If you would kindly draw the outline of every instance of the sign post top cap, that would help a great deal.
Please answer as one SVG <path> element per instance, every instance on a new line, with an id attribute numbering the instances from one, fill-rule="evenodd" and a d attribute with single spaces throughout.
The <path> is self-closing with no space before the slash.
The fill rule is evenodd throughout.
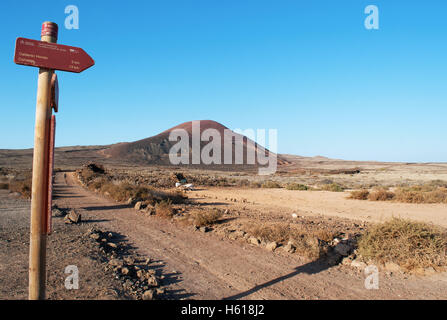
<path id="1" fill-rule="evenodd" d="M 58 35 L 58 26 L 56 23 L 48 21 L 45 22 L 44 21 L 42 25 L 41 36 L 49 36 L 54 38 L 57 39 Z"/>

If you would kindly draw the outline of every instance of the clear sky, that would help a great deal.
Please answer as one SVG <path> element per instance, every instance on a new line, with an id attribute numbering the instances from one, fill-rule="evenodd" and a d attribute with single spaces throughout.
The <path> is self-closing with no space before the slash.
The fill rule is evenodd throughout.
<path id="1" fill-rule="evenodd" d="M 368 0 L 315 0 L 299 1 L 272 0 L 84 1 L 1 1 L 0 78 L 1 111 L 0 122 L 0 148 L 31 148 L 33 144 L 37 75 L 37 68 L 14 65 L 13 60 L 15 37 L 40 39 L 41 22 L 49 20 L 59 24 L 59 43 L 82 47 L 95 59 L 96 65 L 81 74 L 58 72 L 60 91 L 60 109 L 57 115 L 56 146 L 109 144 L 146 138 L 185 121 L 203 119 L 213 119 L 232 129 L 278 129 L 278 152 L 309 156 L 320 155 L 341 159 L 423 162 L 447 162 L 447 1 L 443 0 Z M 366 6 L 371 4 L 379 8 L 379 30 L 367 30 L 364 25 Z M 79 9 L 79 30 L 64 29 L 66 5 L 76 5 Z"/>

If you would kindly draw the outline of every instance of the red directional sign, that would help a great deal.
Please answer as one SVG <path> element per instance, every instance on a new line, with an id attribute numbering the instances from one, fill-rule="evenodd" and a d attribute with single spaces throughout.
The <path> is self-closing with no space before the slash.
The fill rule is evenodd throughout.
<path id="1" fill-rule="evenodd" d="M 83 49 L 64 45 L 23 38 L 17 38 L 15 50 L 14 61 L 17 64 L 49 69 L 65 71 L 79 73 L 94 65 L 94 61 Z"/>

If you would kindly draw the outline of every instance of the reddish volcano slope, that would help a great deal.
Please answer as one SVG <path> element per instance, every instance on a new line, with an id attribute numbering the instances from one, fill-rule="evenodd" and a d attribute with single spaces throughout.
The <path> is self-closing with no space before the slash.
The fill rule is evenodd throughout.
<path id="1" fill-rule="evenodd" d="M 153 164 L 170 165 L 169 154 L 171 149 L 178 141 L 169 141 L 169 137 L 172 131 L 178 129 L 183 129 L 188 133 L 189 139 L 189 163 L 192 163 L 192 120 L 176 126 L 161 133 L 155 136 L 129 143 L 122 143 L 111 146 L 109 149 L 104 150 L 104 154 L 109 157 L 129 160 L 134 163 L 143 164 Z M 229 129 L 223 125 L 215 121 L 209 120 L 200 120 L 200 136 L 206 129 L 214 129 L 220 134 L 221 140 L 221 163 L 224 164 L 224 132 Z M 247 147 L 250 151 L 259 152 L 265 152 L 266 156 L 270 152 L 246 137 L 233 133 L 236 136 L 242 139 L 243 143 L 243 153 L 244 155 L 243 164 L 247 166 Z M 209 143 L 209 141 L 201 141 L 200 145 L 201 149 Z M 232 152 L 233 164 L 234 162 L 235 144 L 233 141 Z M 278 164 L 282 164 L 284 161 L 278 157 Z"/>

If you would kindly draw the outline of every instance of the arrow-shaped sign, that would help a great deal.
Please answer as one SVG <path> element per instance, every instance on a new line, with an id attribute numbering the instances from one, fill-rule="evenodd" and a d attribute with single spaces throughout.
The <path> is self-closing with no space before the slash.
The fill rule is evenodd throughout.
<path id="1" fill-rule="evenodd" d="M 14 61 L 17 64 L 49 69 L 65 71 L 79 73 L 94 65 L 94 61 L 83 49 L 59 44 L 23 38 L 17 38 L 15 50 Z"/>

